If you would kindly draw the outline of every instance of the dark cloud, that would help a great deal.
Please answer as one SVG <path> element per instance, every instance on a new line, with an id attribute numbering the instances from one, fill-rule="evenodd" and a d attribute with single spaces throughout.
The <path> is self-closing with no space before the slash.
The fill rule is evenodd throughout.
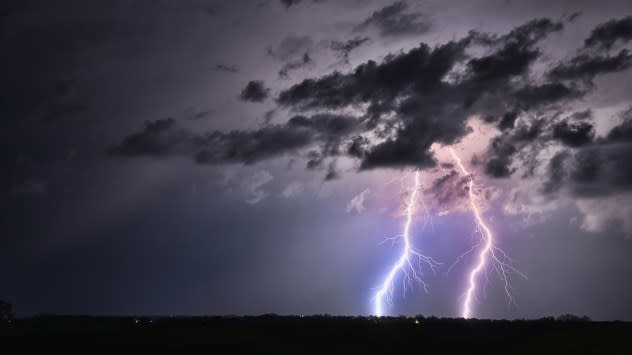
<path id="1" fill-rule="evenodd" d="M 313 39 L 309 36 L 296 36 L 292 35 L 283 39 L 278 46 L 268 49 L 268 55 L 276 58 L 284 62 L 294 60 L 310 50 L 314 45 Z"/>
<path id="2" fill-rule="evenodd" d="M 302 1 L 300 0 L 280 0 L 281 4 L 288 8 L 292 6 L 297 5 Z"/>
<path id="3" fill-rule="evenodd" d="M 539 151 L 550 145 L 561 145 L 571 148 L 578 148 L 590 145 L 596 142 L 594 126 L 592 122 L 588 121 L 592 116 L 592 111 L 584 110 L 565 116 L 560 112 L 532 117 L 525 115 L 520 116 L 521 119 L 515 127 L 505 129 L 502 134 L 492 139 L 487 152 L 482 159 L 485 165 L 485 171 L 489 176 L 497 178 L 509 177 L 517 170 L 511 165 L 525 167 L 525 176 L 530 176 L 534 173 L 535 169 L 541 162 L 537 158 Z M 548 186 L 545 190 L 552 190 Z"/>
<path id="4" fill-rule="evenodd" d="M 514 128 L 514 124 L 518 116 L 518 112 L 514 111 L 512 111 L 504 114 L 500 121 L 498 126 L 500 130 L 505 130 Z"/>
<path id="5" fill-rule="evenodd" d="M 434 166 L 435 160 L 428 148 L 434 143 L 452 144 L 468 132 L 465 121 L 470 114 L 483 110 L 493 102 L 496 108 L 521 103 L 527 106 L 537 106 L 575 97 L 576 93 L 562 84 L 521 85 L 513 80 L 527 74 L 530 66 L 541 54 L 534 45 L 547 34 L 559 30 L 561 25 L 546 19 L 530 21 L 501 37 L 472 33 L 468 37 L 432 48 L 424 44 L 406 53 L 388 56 L 382 64 L 371 61 L 361 65 L 349 74 L 333 73 L 318 79 L 309 79 L 281 92 L 277 101 L 281 105 L 301 110 L 322 109 L 329 110 L 368 104 L 365 118 L 369 129 L 375 128 L 375 132 L 385 140 L 372 145 L 359 139 L 350 145 L 349 152 L 353 155 L 362 157 L 361 168 L 366 169 L 383 166 L 394 167 L 409 165 L 424 167 Z M 482 43 L 490 49 L 488 53 L 480 57 L 468 59 L 465 51 L 472 43 Z M 458 64 L 465 64 L 466 72 L 455 82 L 446 81 L 446 76 Z M 395 120 L 388 120 L 389 114 L 394 114 Z"/>
<path id="6" fill-rule="evenodd" d="M 596 140 L 591 110 L 584 110 L 561 118 L 561 111 L 548 118 L 534 121 L 533 129 L 526 130 L 522 128 L 507 132 L 492 141 L 485 159 L 487 174 L 493 177 L 505 177 L 511 175 L 514 171 L 510 168 L 516 159 L 519 165 L 526 166 L 531 173 L 539 163 L 536 158 L 538 149 L 550 144 L 557 143 L 576 150 L 561 152 L 549 165 L 549 180 L 544 184 L 543 191 L 548 192 L 557 191 L 563 184 L 572 184 L 574 193 L 580 195 L 601 195 L 603 188 L 584 183 L 589 180 L 592 167 L 599 170 L 602 162 L 595 157 L 603 155 L 606 160 L 618 161 L 621 156 L 615 148 L 606 148 L 606 142 L 625 140 L 627 129 L 625 116 L 622 124 L 616 127 L 610 132 L 605 140 Z M 523 108 L 532 108 L 549 104 L 557 104 L 581 97 L 594 87 L 592 81 L 597 75 L 624 70 L 630 67 L 631 58 L 627 50 L 622 50 L 616 55 L 608 56 L 581 49 L 579 54 L 567 61 L 556 64 L 547 74 L 547 78 L 556 82 L 526 86 L 515 92 L 516 103 Z M 611 25 L 613 21 L 598 26 L 591 35 L 591 40 L 586 42 L 594 44 L 595 38 L 604 38 L 604 29 Z M 608 181 L 611 174 L 605 172 L 598 181 Z M 495 121 L 493 115 L 489 121 Z"/>
<path id="7" fill-rule="evenodd" d="M 318 108 L 331 109 L 344 107 L 358 103 L 381 103 L 393 101 L 395 98 L 409 89 L 417 89 L 427 91 L 432 86 L 441 85 L 440 80 L 451 68 L 458 56 L 462 55 L 465 47 L 463 42 L 451 42 L 434 50 L 424 43 L 407 53 L 401 55 L 388 57 L 386 61 L 380 64 L 370 61 L 357 67 L 351 74 L 344 74 L 335 72 L 318 79 L 308 79 L 281 92 L 277 102 L 283 106 L 291 106 L 303 109 Z"/>
<path id="8" fill-rule="evenodd" d="M 302 0 L 280 0 L 281 4 L 287 8 L 297 5 L 303 2 Z M 311 2 L 316 3 L 321 2 L 326 0 L 311 0 Z"/>
<path id="9" fill-rule="evenodd" d="M 371 39 L 367 37 L 355 37 L 355 38 L 348 40 L 344 42 L 340 41 L 332 41 L 330 44 L 330 49 L 336 53 L 338 57 L 342 59 L 345 64 L 349 64 L 349 54 L 354 50 L 358 48 Z"/>
<path id="10" fill-rule="evenodd" d="M 549 163 L 548 170 L 548 178 L 544 183 L 542 189 L 544 193 L 552 193 L 564 190 L 572 196 L 586 198 L 592 198 L 606 196 L 632 190 L 632 162 L 629 158 L 632 153 L 632 119 L 630 115 L 630 109 L 621 113 L 624 119 L 622 123 L 614 127 L 605 138 L 594 140 L 594 132 L 589 123 L 582 122 L 573 126 L 564 122 L 554 126 L 554 138 L 560 138 L 560 133 L 556 133 L 555 128 L 564 127 L 562 132 L 565 145 L 575 148 L 574 150 L 564 150 L 556 154 Z"/>
<path id="11" fill-rule="evenodd" d="M 300 115 L 293 117 L 283 125 L 268 125 L 257 130 L 236 130 L 228 132 L 215 131 L 200 135 L 195 135 L 185 129 L 177 127 L 176 121 L 172 118 L 145 123 L 144 130 L 125 137 L 121 143 L 108 151 L 111 156 L 151 156 L 192 155 L 198 163 L 212 164 L 231 163 L 251 164 L 264 159 L 276 157 L 285 154 L 295 153 L 299 150 L 320 143 L 325 147 L 319 155 L 318 166 L 325 157 L 337 154 L 337 147 L 341 139 L 358 129 L 359 121 L 355 118 L 350 116 L 323 114 L 319 114 L 308 117 Z"/>
<path id="12" fill-rule="evenodd" d="M 518 75 L 525 72 L 532 63 L 540 54 L 538 50 L 532 48 L 528 45 L 519 42 L 509 44 L 492 54 L 479 58 L 471 59 L 468 63 L 469 74 L 472 81 L 482 85 L 488 84 L 498 80 L 503 80 L 510 76 Z"/>
<path id="13" fill-rule="evenodd" d="M 353 138 L 347 149 L 347 153 L 351 156 L 357 158 L 363 158 L 366 153 L 366 148 L 369 144 L 369 140 L 365 137 L 361 136 L 357 136 Z"/>
<path id="14" fill-rule="evenodd" d="M 449 206 L 460 200 L 461 200 L 467 196 L 467 186 L 468 178 L 464 178 L 455 170 L 451 170 L 447 173 L 434 180 L 432 184 L 429 188 L 425 189 L 424 194 L 432 196 L 431 200 L 441 206 Z"/>
<path id="15" fill-rule="evenodd" d="M 382 62 L 369 61 L 346 73 L 336 72 L 317 78 L 304 80 L 280 92 L 276 101 L 279 106 L 297 112 L 308 112 L 312 115 L 296 115 L 283 124 L 267 125 L 260 129 L 225 132 L 217 131 L 194 138 L 192 152 L 200 163 L 240 162 L 248 164 L 264 159 L 310 149 L 305 157 L 308 169 L 320 169 L 325 161 L 344 155 L 359 159 L 359 169 L 413 166 L 421 168 L 434 167 L 437 163 L 429 147 L 436 143 L 448 145 L 456 143 L 470 131 L 466 124 L 468 117 L 479 115 L 491 123 L 496 122 L 503 134 L 493 139 L 482 161 L 486 174 L 493 177 L 508 177 L 515 171 L 515 160 L 522 160 L 531 172 L 537 164 L 534 153 L 548 144 L 558 143 L 574 149 L 594 145 L 595 135 L 589 110 L 564 116 L 561 111 L 552 115 L 541 114 L 582 96 L 593 87 L 582 83 L 585 78 L 544 76 L 546 80 L 531 74 L 531 66 L 543 55 L 536 44 L 548 35 L 562 29 L 562 24 L 546 19 L 535 19 L 502 35 L 474 32 L 461 39 L 431 47 L 423 43 L 407 52 L 387 56 Z M 275 54 L 282 58 L 290 58 L 296 49 L 312 42 L 310 38 L 285 39 Z M 257 102 L 264 100 L 268 93 L 262 82 L 252 81 L 242 92 L 242 99 Z M 359 118 L 337 114 L 347 109 L 364 110 Z M 360 45 L 364 40 L 359 39 L 338 47 L 342 52 Z M 474 46 L 478 55 L 474 56 L 468 50 Z M 612 133 L 612 137 L 620 137 L 623 133 Z"/>
<path id="16" fill-rule="evenodd" d="M 172 118 L 167 118 L 154 121 L 146 121 L 144 129 L 142 131 L 128 135 L 119 145 L 112 148 L 108 151 L 109 155 L 130 157 L 135 156 L 148 156 L 161 157 L 189 151 L 191 135 L 187 132 L 176 127 L 176 121 Z"/>
<path id="17" fill-rule="evenodd" d="M 323 155 L 318 151 L 314 150 L 310 151 L 309 151 L 307 155 L 307 159 L 306 168 L 312 170 L 316 169 L 320 167 L 324 159 Z"/>
<path id="18" fill-rule="evenodd" d="M 632 56 L 628 50 L 621 50 L 616 56 L 607 56 L 591 54 L 581 54 L 571 59 L 567 62 L 560 63 L 549 72 L 548 76 L 555 80 L 568 80 L 581 79 L 592 80 L 596 75 L 620 71 L 627 69 L 632 63 Z"/>
<path id="19" fill-rule="evenodd" d="M 319 114 L 309 117 L 303 116 L 301 115 L 292 117 L 286 124 L 288 127 L 307 128 L 325 136 L 332 137 L 343 137 L 354 131 L 358 126 L 359 122 L 354 118 L 347 116 L 323 114 Z"/>
<path id="20" fill-rule="evenodd" d="M 562 151 L 557 153 L 556 153 L 550 161 L 548 167 L 548 177 L 547 181 L 543 184 L 542 192 L 546 194 L 550 194 L 558 191 L 562 187 L 563 181 L 566 177 L 567 174 L 566 171 L 565 163 L 570 156 L 569 151 Z"/>
<path id="21" fill-rule="evenodd" d="M 607 141 L 612 142 L 632 142 L 632 107 L 621 113 L 623 121 L 622 123 L 616 126 L 608 133 L 607 137 Z"/>
<path id="22" fill-rule="evenodd" d="M 626 42 L 632 40 L 632 16 L 628 16 L 624 18 L 615 20 L 614 19 L 599 25 L 592 31 L 590 35 L 585 41 L 585 47 L 595 47 L 607 49 L 611 48 L 617 41 Z"/>
<path id="23" fill-rule="evenodd" d="M 288 9 L 293 6 L 297 5 L 303 2 L 303 0 L 281 0 L 281 5 L 285 6 L 286 9 Z M 321 2 L 326 0 L 312 0 L 313 3 L 316 3 Z"/>
<path id="24" fill-rule="evenodd" d="M 238 163 L 251 164 L 261 160 L 292 152 L 305 147 L 312 143 L 314 138 L 312 132 L 308 129 L 276 125 L 271 125 L 255 131 L 232 131 L 227 133 L 216 131 L 193 140 L 196 148 L 195 159 L 198 163 L 210 164 L 231 163 Z"/>
<path id="25" fill-rule="evenodd" d="M 390 139 L 377 145 L 366 154 L 361 165 L 362 169 L 369 169 L 377 167 L 401 167 L 411 165 L 421 168 L 433 167 L 437 163 L 433 155 L 427 151 L 428 147 L 426 141 L 418 142 L 412 137 L 408 138 L 400 134 L 397 139 Z"/>
<path id="26" fill-rule="evenodd" d="M 246 101 L 255 102 L 259 103 L 264 101 L 268 97 L 270 89 L 266 88 L 263 81 L 250 81 L 242 91 L 240 95 L 241 100 Z"/>
<path id="27" fill-rule="evenodd" d="M 240 70 L 234 65 L 216 64 L 213 70 L 218 71 L 226 72 L 231 73 L 236 73 Z"/>
<path id="28" fill-rule="evenodd" d="M 570 87 L 562 83 L 557 82 L 555 83 L 548 83 L 540 85 L 528 85 L 515 92 L 515 97 L 520 105 L 524 107 L 536 107 L 542 105 L 561 102 L 567 100 L 575 99 L 581 97 L 584 93 L 579 89 L 574 87 Z"/>
<path id="29" fill-rule="evenodd" d="M 577 147 L 591 143 L 593 141 L 595 134 L 593 126 L 591 123 L 584 122 L 576 123 L 570 123 L 566 121 L 559 122 L 553 126 L 553 138 L 558 140 L 567 146 L 573 147 Z"/>
<path id="30" fill-rule="evenodd" d="M 590 119 L 593 117 L 593 113 L 591 109 L 589 109 L 582 111 L 578 111 L 573 113 L 566 118 L 569 120 L 576 120 L 578 121 Z"/>
<path id="31" fill-rule="evenodd" d="M 581 11 L 577 11 L 572 13 L 566 17 L 567 21 L 571 23 L 575 22 L 583 13 Z"/>
<path id="32" fill-rule="evenodd" d="M 303 116 L 292 117 L 285 125 L 270 125 L 254 131 L 232 131 L 227 133 L 216 131 L 194 139 L 194 143 L 197 149 L 196 160 L 201 163 L 214 163 L 235 162 L 249 164 L 263 159 L 275 157 L 287 153 L 294 153 L 299 149 L 307 147 L 318 142 L 333 143 L 355 130 L 358 125 L 357 118 L 347 116 L 324 114 L 320 114 L 309 117 Z"/>
<path id="33" fill-rule="evenodd" d="M 274 110 L 269 110 L 264 113 L 263 122 L 264 126 L 265 125 L 271 124 L 270 123 L 275 116 L 276 114 L 276 110 L 272 109 Z"/>
<path id="34" fill-rule="evenodd" d="M 429 21 L 423 14 L 414 12 L 407 12 L 408 8 L 408 3 L 402 0 L 394 3 L 372 13 L 372 15 L 362 23 L 355 28 L 360 31 L 370 28 L 376 28 L 382 36 L 416 35 L 430 31 L 431 25 Z"/>
<path id="35" fill-rule="evenodd" d="M 335 180 L 336 179 L 340 177 L 339 173 L 336 169 L 335 165 L 335 161 L 332 161 L 328 166 L 326 175 L 325 176 L 325 181 Z"/>
<path id="36" fill-rule="evenodd" d="M 500 45 L 500 48 L 491 54 L 479 58 L 475 58 L 469 61 L 468 65 L 472 79 L 483 84 L 492 83 L 497 80 L 504 80 L 508 77 L 527 72 L 529 67 L 541 54 L 539 49 L 534 47 L 536 43 L 544 38 L 551 33 L 562 30 L 563 26 L 561 23 L 552 21 L 548 19 L 536 19 L 516 28 L 509 33 L 497 39 L 493 36 L 475 33 L 470 35 L 478 42 L 493 45 Z"/>
<path id="37" fill-rule="evenodd" d="M 572 149 L 563 151 L 548 164 L 549 177 L 542 187 L 544 192 L 549 193 L 557 191 L 565 181 L 561 177 L 578 176 L 582 174 L 571 174 L 570 169 L 566 164 L 567 159 L 571 161 L 576 161 L 570 158 L 583 156 L 577 153 L 589 149 L 600 150 L 594 146 L 609 144 L 619 141 L 625 141 L 625 138 L 618 139 L 625 136 L 626 127 L 631 126 L 625 118 L 625 112 L 623 122 L 609 133 L 606 138 L 596 138 L 594 126 L 592 122 L 592 110 L 583 110 L 563 117 L 561 112 L 521 121 L 517 127 L 504 131 L 502 135 L 493 138 L 483 160 L 485 164 L 485 171 L 489 176 L 497 178 L 507 177 L 514 173 L 515 168 L 511 168 L 512 164 L 520 165 L 526 169 L 525 176 L 530 176 L 541 162 L 536 158 L 539 151 L 545 147 L 559 144 Z M 585 165 L 575 164 L 580 167 Z"/>
<path id="38" fill-rule="evenodd" d="M 514 171 L 514 169 L 510 169 L 511 157 L 518 151 L 509 139 L 508 140 L 498 137 L 492 141 L 491 149 L 495 154 L 490 158 L 489 158 L 485 165 L 485 173 L 489 176 L 497 178 L 506 177 L 510 176 Z"/>
<path id="39" fill-rule="evenodd" d="M 314 42 L 310 36 L 288 36 L 282 40 L 280 44 L 277 47 L 268 49 L 268 54 L 284 63 L 278 74 L 280 78 L 288 78 L 290 73 L 295 70 L 312 65 L 314 63 L 310 53 L 314 46 Z"/>
<path id="40" fill-rule="evenodd" d="M 287 62 L 281 69 L 278 74 L 280 78 L 288 78 L 291 71 L 297 70 L 310 65 L 314 63 L 307 51 L 301 58 L 294 61 Z"/>
<path id="41" fill-rule="evenodd" d="M 510 176 L 515 170 L 510 167 L 513 161 L 514 157 L 526 147 L 535 148 L 535 142 L 541 135 L 544 129 L 544 118 L 527 121 L 523 121 L 514 128 L 503 133 L 503 134 L 492 139 L 488 151 L 484 160 L 486 175 L 496 178 L 502 178 Z"/>
<path id="42" fill-rule="evenodd" d="M 632 164 L 629 158 L 632 153 L 632 144 L 628 143 L 616 143 L 601 145 L 591 146 L 578 151 L 570 162 L 567 185 L 569 184 L 570 191 L 574 196 L 589 197 L 596 197 L 614 194 L 632 189 Z"/>
<path id="43" fill-rule="evenodd" d="M 210 118 L 216 113 L 215 110 L 207 110 L 205 111 L 201 111 L 197 112 L 187 118 L 191 119 L 189 120 L 199 120 L 206 119 Z"/>

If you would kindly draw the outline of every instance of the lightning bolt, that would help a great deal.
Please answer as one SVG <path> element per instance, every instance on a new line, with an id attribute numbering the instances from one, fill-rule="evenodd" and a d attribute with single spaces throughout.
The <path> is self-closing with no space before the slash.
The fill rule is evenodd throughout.
<path id="1" fill-rule="evenodd" d="M 420 188 L 420 172 L 416 170 L 414 176 L 414 181 L 406 207 L 406 219 L 403 234 L 387 240 L 391 240 L 401 238 L 405 244 L 401 255 L 397 261 L 391 268 L 383 282 L 381 287 L 375 295 L 375 316 L 382 316 L 384 299 L 390 304 L 392 296 L 394 279 L 401 272 L 404 277 L 403 282 L 405 291 L 406 284 L 414 280 L 420 283 L 426 292 L 428 292 L 427 284 L 423 281 L 421 272 L 416 270 L 421 270 L 422 263 L 428 265 L 430 269 L 434 271 L 440 264 L 430 257 L 424 255 L 418 251 L 411 245 L 410 238 L 410 228 L 415 210 L 415 206 L 418 196 Z M 415 268 L 411 259 L 417 257 L 418 269 Z"/>
<path id="2" fill-rule="evenodd" d="M 468 287 L 464 299 L 462 309 L 462 317 L 467 319 L 471 317 L 472 309 L 472 303 L 478 285 L 477 282 L 479 275 L 485 269 L 487 264 L 490 259 L 504 284 L 504 290 L 508 298 L 510 304 L 514 302 L 510 291 L 511 287 L 508 277 L 508 273 L 516 273 L 525 278 L 526 276 L 507 262 L 512 260 L 500 249 L 494 245 L 494 235 L 483 219 L 478 205 L 474 191 L 474 183 L 473 176 L 465 168 L 460 159 L 450 146 L 450 152 L 462 173 L 469 178 L 468 187 L 468 191 L 470 206 L 475 218 L 478 229 L 482 237 L 482 247 L 478 255 L 478 260 L 476 264 L 469 274 L 468 281 Z M 466 253 L 467 254 L 473 251 L 474 247 Z"/>

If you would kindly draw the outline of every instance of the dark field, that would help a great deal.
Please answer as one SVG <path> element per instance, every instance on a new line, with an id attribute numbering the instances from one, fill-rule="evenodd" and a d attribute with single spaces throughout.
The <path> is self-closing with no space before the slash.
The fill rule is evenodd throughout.
<path id="1" fill-rule="evenodd" d="M 218 353 L 241 352 L 272 354 L 284 353 L 295 354 L 307 353 L 320 354 L 413 353 L 418 354 L 471 353 L 534 354 L 632 354 L 632 322 L 591 322 L 578 319 L 562 320 L 547 319 L 526 321 L 503 321 L 394 317 L 390 318 L 313 316 L 307 317 L 262 316 L 252 317 L 91 317 L 46 316 L 3 322 L 0 331 L 1 348 L 18 350 L 3 353 L 21 353 L 38 348 L 48 353 L 64 353 L 79 351 L 86 353 L 102 352 L 111 353 L 131 352 L 136 353 Z"/>

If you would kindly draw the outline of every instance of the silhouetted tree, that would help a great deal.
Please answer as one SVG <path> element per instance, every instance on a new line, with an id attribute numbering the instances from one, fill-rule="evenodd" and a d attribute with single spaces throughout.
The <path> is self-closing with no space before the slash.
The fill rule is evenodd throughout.
<path id="1" fill-rule="evenodd" d="M 557 317 L 557 321 L 568 322 L 590 322 L 591 320 L 589 317 L 585 316 L 578 316 L 571 314 L 564 314 Z"/>

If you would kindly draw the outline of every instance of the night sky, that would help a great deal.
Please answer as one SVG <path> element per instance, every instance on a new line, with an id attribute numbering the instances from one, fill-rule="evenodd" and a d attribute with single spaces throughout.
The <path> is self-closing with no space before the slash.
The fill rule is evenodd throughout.
<path id="1" fill-rule="evenodd" d="M 469 271 L 474 265 L 481 237 L 468 202 L 467 177 L 460 173 L 448 149 L 453 147 L 477 184 L 474 193 L 497 244 L 525 276 L 509 274 L 514 304 L 506 297 L 500 277 L 491 264 L 484 270 L 472 315 L 483 318 L 533 318 L 571 313 L 599 320 L 632 319 L 632 6 L 629 0 L 490 0 L 468 1 L 319 0 L 65 1 L 3 1 L 0 7 L 0 165 L 0 299 L 11 301 L 18 316 L 46 313 L 110 315 L 297 314 L 372 315 L 374 294 L 402 249 L 401 240 L 383 241 L 402 232 L 413 171 L 420 171 L 421 190 L 411 228 L 413 246 L 443 264 L 433 273 L 423 269 L 428 292 L 413 283 L 404 293 L 401 276 L 394 283 L 392 306 L 386 306 L 387 314 L 459 316 Z"/>

